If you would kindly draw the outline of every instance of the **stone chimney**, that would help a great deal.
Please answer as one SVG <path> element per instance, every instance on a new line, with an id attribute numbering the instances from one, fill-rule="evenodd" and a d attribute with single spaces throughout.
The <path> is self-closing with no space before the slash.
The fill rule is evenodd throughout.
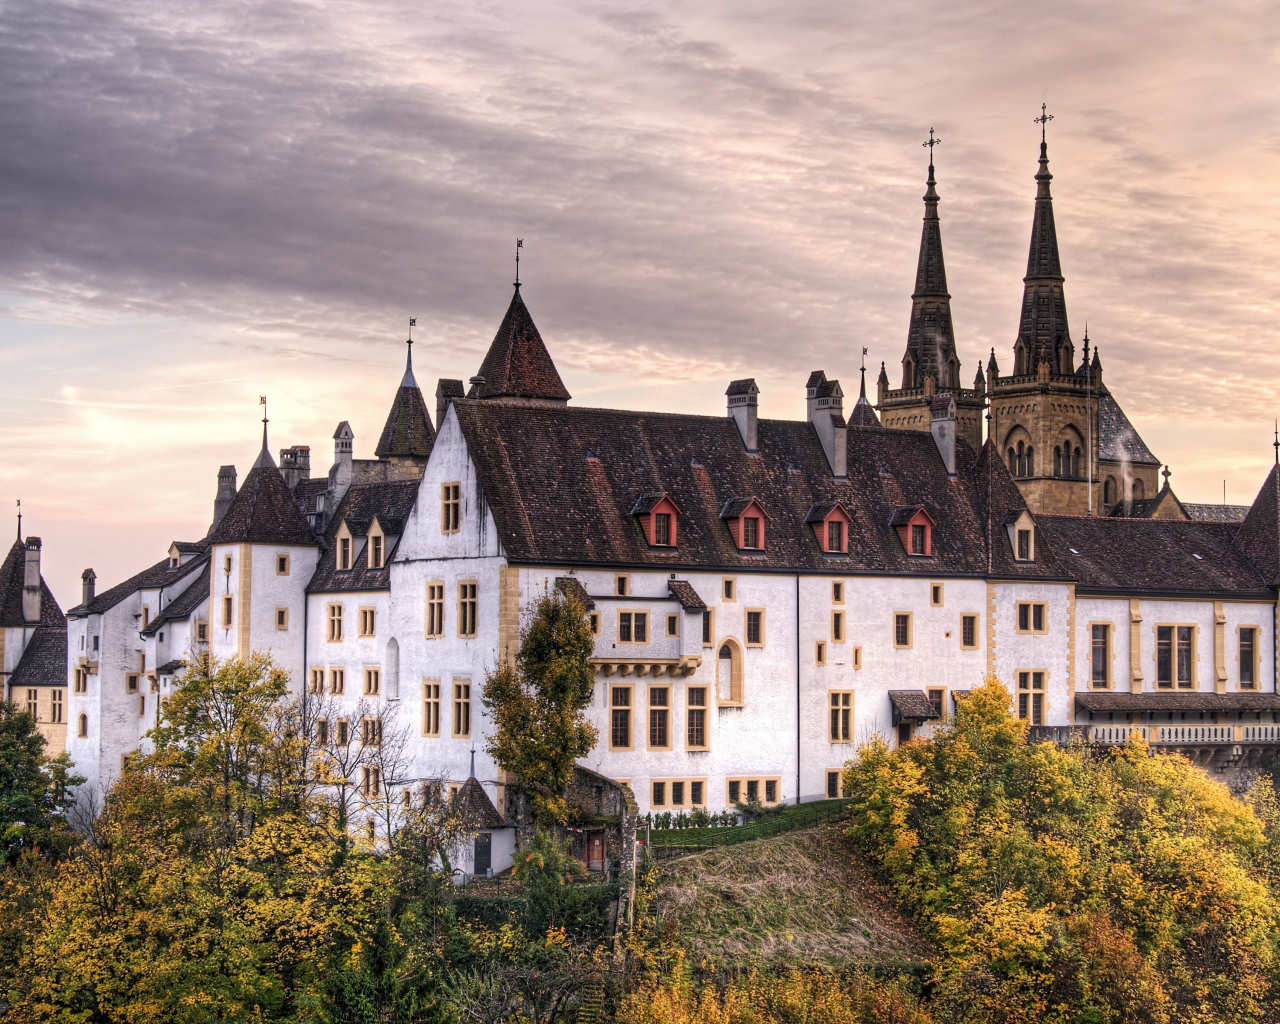
<path id="1" fill-rule="evenodd" d="M 87 568 L 82 574 L 82 605 L 88 605 L 95 599 L 96 583 L 96 574 L 92 568 Z"/>
<path id="2" fill-rule="evenodd" d="M 936 446 L 949 475 L 953 478 L 956 476 L 956 447 L 957 425 L 955 398 L 949 393 L 933 396 L 930 407 L 931 415 L 931 430 Z"/>
<path id="3" fill-rule="evenodd" d="M 352 483 L 354 470 L 353 463 L 353 454 L 354 432 L 347 421 L 341 421 L 334 434 L 334 462 L 329 472 L 325 503 L 326 522 L 334 512 Z"/>
<path id="4" fill-rule="evenodd" d="M 237 488 L 237 472 L 234 465 L 224 465 L 219 468 L 217 480 L 217 493 L 215 501 L 213 527 L 217 526 L 229 508 L 236 494 Z"/>
<path id="5" fill-rule="evenodd" d="M 757 450 L 757 398 L 759 391 L 754 379 L 748 378 L 731 382 L 726 392 L 728 415 L 734 421 L 738 428 L 747 452 L 754 454 Z"/>
<path id="6" fill-rule="evenodd" d="M 827 380 L 824 371 L 812 371 L 806 386 L 807 416 L 819 439 L 834 477 L 841 479 L 847 478 L 847 426 L 842 413 L 843 393 L 838 380 Z"/>
<path id="7" fill-rule="evenodd" d="M 463 382 L 457 379 L 442 379 L 438 381 L 436 393 L 436 413 L 435 426 L 437 434 L 442 427 L 450 401 L 455 398 L 462 398 L 466 395 Z"/>
<path id="8" fill-rule="evenodd" d="M 292 492 L 301 481 L 309 480 L 310 470 L 309 460 L 310 456 L 309 446 L 302 445 L 280 450 L 280 458 L 279 469 L 286 485 Z"/>
<path id="9" fill-rule="evenodd" d="M 24 585 L 22 599 L 23 622 L 28 625 L 38 624 L 41 619 L 41 603 L 42 591 L 40 558 L 41 560 L 41 541 L 39 537 L 28 537 L 25 542 L 25 558 Z"/>

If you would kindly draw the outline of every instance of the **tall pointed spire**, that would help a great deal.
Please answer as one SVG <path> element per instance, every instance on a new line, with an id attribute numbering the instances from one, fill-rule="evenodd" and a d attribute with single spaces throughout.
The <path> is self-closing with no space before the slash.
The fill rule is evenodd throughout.
<path id="1" fill-rule="evenodd" d="M 413 373 L 412 362 L 412 328 L 416 323 L 416 318 L 411 318 L 407 345 L 406 368 L 375 450 L 375 456 L 380 459 L 400 458 L 424 461 L 430 454 L 435 435 L 424 400 Z"/>
<path id="2" fill-rule="evenodd" d="M 517 284 L 506 313 L 477 375 L 480 379 L 476 393 L 477 398 L 564 405 L 571 396 L 565 387 L 523 300 Z"/>
<path id="3" fill-rule="evenodd" d="M 922 234 L 908 335 L 907 349 L 903 359 L 903 388 L 922 388 L 926 376 L 933 376 L 940 388 L 959 388 L 959 365 L 956 352 L 941 238 L 933 154 L 933 147 L 941 141 L 935 138 L 931 128 L 929 141 L 923 144 L 930 148 L 930 153 Z"/>
<path id="4" fill-rule="evenodd" d="M 1042 104 L 1042 116 L 1035 121 L 1042 127 L 1039 168 L 1035 176 L 1037 189 L 1018 338 L 1015 344 L 1015 375 L 1034 374 L 1042 362 L 1048 362 L 1053 373 L 1070 374 L 1074 369 L 1073 346 L 1070 340 L 1050 186 L 1052 176 L 1048 168 L 1047 143 L 1044 127 L 1051 118 Z"/>

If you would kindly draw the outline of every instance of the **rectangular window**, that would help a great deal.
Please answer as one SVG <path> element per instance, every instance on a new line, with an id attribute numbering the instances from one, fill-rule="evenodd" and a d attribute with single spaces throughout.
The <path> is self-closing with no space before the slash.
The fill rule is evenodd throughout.
<path id="1" fill-rule="evenodd" d="M 362 795 L 367 801 L 377 798 L 381 792 L 381 774 L 378 766 L 362 765 L 361 786 Z M 369 824 L 372 830 L 373 823 L 371 820 Z"/>
<path id="2" fill-rule="evenodd" d="M 376 609 L 367 607 L 359 609 L 359 637 L 371 637 L 375 636 L 376 619 Z"/>
<path id="3" fill-rule="evenodd" d="M 471 732 L 471 687 L 469 681 L 455 681 L 453 685 L 453 735 L 459 737 L 469 737 Z"/>
<path id="4" fill-rule="evenodd" d="M 932 707 L 933 716 L 940 719 L 943 714 L 943 708 L 945 692 L 942 688 L 931 688 L 926 691 L 928 699 Z"/>
<path id="5" fill-rule="evenodd" d="M 977 647 L 977 615 L 963 615 L 961 622 L 961 644 L 962 648 L 973 649 Z"/>
<path id="6" fill-rule="evenodd" d="M 690 804 L 695 807 L 699 807 L 705 805 L 705 783 L 701 780 L 697 780 L 689 782 L 690 792 Z"/>
<path id="7" fill-rule="evenodd" d="M 618 619 L 617 637 L 619 643 L 647 643 L 647 612 L 619 612 Z"/>
<path id="8" fill-rule="evenodd" d="M 839 520 L 832 520 L 827 522 L 827 550 L 830 552 L 840 552 L 843 548 L 843 528 L 844 524 Z"/>
<path id="9" fill-rule="evenodd" d="M 685 783 L 682 781 L 671 781 L 671 804 L 675 807 L 683 807 L 685 804 Z"/>
<path id="10" fill-rule="evenodd" d="M 441 701 L 440 700 L 441 684 L 437 681 L 428 680 L 423 683 L 423 736 L 439 736 L 440 732 Z"/>
<path id="11" fill-rule="evenodd" d="M 224 574 L 229 576 L 232 571 L 232 566 L 233 562 L 232 555 L 229 554 L 224 557 Z"/>
<path id="12" fill-rule="evenodd" d="M 275 614 L 275 625 L 277 630 L 287 630 L 289 623 L 289 610 L 286 608 L 277 608 Z"/>
<path id="13" fill-rule="evenodd" d="M 687 748 L 693 750 L 707 750 L 706 720 L 707 708 L 707 689 L 703 687 L 689 687 L 687 691 Z"/>
<path id="14" fill-rule="evenodd" d="M 670 533 L 671 517 L 669 513 L 655 513 L 653 517 L 653 525 L 654 545 L 659 546 L 670 546 Z"/>
<path id="15" fill-rule="evenodd" d="M 1191 626 L 1177 626 L 1177 682 L 1179 688 L 1191 688 L 1194 682 L 1193 671 L 1193 630 Z"/>
<path id="16" fill-rule="evenodd" d="M 460 529 L 460 482 L 444 483 L 441 489 L 441 530 L 443 534 L 457 533 Z"/>
<path id="17" fill-rule="evenodd" d="M 751 804 L 759 801 L 759 784 L 758 780 L 747 780 L 746 785 L 746 801 Z"/>
<path id="18" fill-rule="evenodd" d="M 666 615 L 666 636 L 671 637 L 675 637 L 679 635 L 679 615 L 674 613 L 670 613 Z"/>
<path id="19" fill-rule="evenodd" d="M 64 691 L 59 688 L 50 689 L 50 723 L 57 724 L 64 722 L 63 712 L 64 706 Z"/>
<path id="20" fill-rule="evenodd" d="M 427 638 L 438 638 L 444 636 L 444 601 L 445 585 L 441 582 L 427 584 L 426 633 Z"/>
<path id="21" fill-rule="evenodd" d="M 826 774 L 827 785 L 826 786 L 826 794 L 829 799 L 835 799 L 839 797 L 840 793 L 840 772 L 836 770 L 829 770 Z"/>
<path id="22" fill-rule="evenodd" d="M 83 693 L 87 692 L 87 670 L 78 668 L 74 672 L 73 693 Z"/>
<path id="23" fill-rule="evenodd" d="M 126 688 L 127 692 L 132 693 L 138 692 L 139 686 L 139 675 L 135 674 L 128 674 L 126 677 Z"/>
<path id="24" fill-rule="evenodd" d="M 740 782 L 737 780 L 731 780 L 727 782 L 728 796 L 728 803 L 735 806 L 740 800 Z"/>
<path id="25" fill-rule="evenodd" d="M 764 789 L 764 801 L 768 804 L 772 804 L 777 802 L 778 784 L 776 780 L 765 780 Z"/>
<path id="26" fill-rule="evenodd" d="M 224 629 L 230 629 L 233 623 L 233 603 L 234 599 L 230 594 L 223 597 L 222 610 L 222 625 Z"/>
<path id="27" fill-rule="evenodd" d="M 478 584 L 474 582 L 458 582 L 458 633 L 459 637 L 467 638 L 476 636 L 477 630 L 478 600 Z"/>
<path id="28" fill-rule="evenodd" d="M 341 642 L 344 636 L 343 621 L 343 605 L 339 603 L 327 605 L 327 642 Z"/>
<path id="29" fill-rule="evenodd" d="M 595 636 L 600 636 L 600 612 L 592 611 L 588 613 L 588 618 L 592 635 Z"/>
<path id="30" fill-rule="evenodd" d="M 931 606 L 935 607 L 939 607 L 943 606 L 943 584 L 932 584 L 930 588 L 930 598 Z"/>
<path id="31" fill-rule="evenodd" d="M 669 749 L 671 745 L 670 741 L 669 722 L 670 708 L 669 704 L 670 692 L 669 687 L 649 687 L 649 730 L 648 745 L 650 749 Z"/>
<path id="32" fill-rule="evenodd" d="M 852 729 L 853 697 L 853 691 L 829 691 L 829 741 L 835 743 L 844 743 L 851 742 L 853 738 Z"/>
<path id="33" fill-rule="evenodd" d="M 1017 559 L 1026 561 L 1031 559 L 1031 531 L 1027 529 L 1019 529 L 1017 532 Z"/>
<path id="34" fill-rule="evenodd" d="M 835 604 L 841 604 L 844 600 L 843 582 L 837 581 L 832 583 L 832 602 Z"/>
<path id="35" fill-rule="evenodd" d="M 835 643 L 843 643 L 845 639 L 844 632 L 844 613 L 841 611 L 836 611 L 832 613 L 831 626 L 831 640 Z"/>
<path id="36" fill-rule="evenodd" d="M 628 596 L 630 592 L 629 583 L 629 577 L 625 575 L 618 575 L 615 580 L 615 588 L 617 596 Z"/>
<path id="37" fill-rule="evenodd" d="M 910 648 L 912 644 L 912 614 L 899 612 L 894 614 L 894 647 L 900 649 Z"/>
<path id="38" fill-rule="evenodd" d="M 336 721 L 335 737 L 337 746 L 345 747 L 349 745 L 350 741 L 350 735 L 349 722 L 345 719 L 340 719 Z"/>
<path id="39" fill-rule="evenodd" d="M 1042 603 L 1024 603 L 1017 604 L 1017 628 L 1019 632 L 1046 632 L 1046 605 Z"/>
<path id="40" fill-rule="evenodd" d="M 375 717 L 366 717 L 361 720 L 361 745 L 368 747 L 381 747 L 383 739 L 383 722 L 381 718 Z"/>
<path id="41" fill-rule="evenodd" d="M 851 649 L 852 661 L 852 667 L 856 670 L 860 670 L 862 666 L 861 651 L 861 647 L 854 647 Z"/>
<path id="42" fill-rule="evenodd" d="M 343 695 L 345 690 L 345 670 L 340 668 L 332 668 L 330 671 L 330 694 L 335 695 Z"/>
<path id="43" fill-rule="evenodd" d="M 665 806 L 666 802 L 666 782 L 653 782 L 651 787 L 652 791 L 652 798 L 651 802 L 653 806 L 658 807 Z"/>
<path id="44" fill-rule="evenodd" d="M 621 612 L 618 616 L 617 637 L 619 642 L 629 643 L 632 642 L 632 613 L 628 612 Z"/>
<path id="45" fill-rule="evenodd" d="M 826 665 L 827 661 L 826 643 L 822 641 L 817 641 L 815 649 L 815 664 L 819 666 Z"/>
<path id="46" fill-rule="evenodd" d="M 351 537 L 339 537 L 338 542 L 337 569 L 345 571 L 351 568 Z"/>
<path id="47" fill-rule="evenodd" d="M 705 646 L 713 646 L 713 610 L 707 609 L 702 612 L 702 644 Z"/>
<path id="48" fill-rule="evenodd" d="M 1028 721 L 1031 726 L 1040 726 L 1044 724 L 1044 686 L 1045 672 L 1018 672 L 1018 717 Z"/>
<path id="49" fill-rule="evenodd" d="M 140 694 L 138 698 L 138 717 L 143 719 L 146 715 L 146 700 L 145 695 Z"/>
<path id="50" fill-rule="evenodd" d="M 322 747 L 327 746 L 330 738 L 329 725 L 327 719 L 321 718 L 316 720 L 315 726 L 314 737 L 315 744 Z"/>
<path id="51" fill-rule="evenodd" d="M 380 535 L 375 534 L 369 537 L 368 545 L 369 569 L 378 569 L 382 567 L 383 561 L 383 548 L 384 538 Z"/>
<path id="52" fill-rule="evenodd" d="M 764 626 L 764 610 L 755 609 L 746 611 L 746 646 L 763 646 L 765 641 Z"/>
<path id="53" fill-rule="evenodd" d="M 911 539 L 911 554 L 916 555 L 926 555 L 926 533 L 925 526 L 921 524 L 913 524 L 910 531 Z"/>
<path id="54" fill-rule="evenodd" d="M 278 576 L 286 576 L 290 575 L 290 556 L 287 554 L 278 554 L 276 557 L 276 571 Z"/>
<path id="55" fill-rule="evenodd" d="M 196 636 L 197 642 L 203 643 L 208 641 L 208 626 L 207 622 L 196 622 Z"/>
<path id="56" fill-rule="evenodd" d="M 632 688 L 628 686 L 611 686 L 610 691 L 610 708 L 611 712 L 610 729 L 610 748 L 614 750 L 628 750 L 632 748 L 631 710 L 632 704 Z"/>
<path id="57" fill-rule="evenodd" d="M 145 630 L 149 624 L 150 620 L 150 612 L 149 607 L 144 605 L 142 608 L 142 628 Z"/>
<path id="58" fill-rule="evenodd" d="M 308 692 L 313 695 L 319 695 L 324 693 L 325 670 L 322 668 L 311 668 L 309 674 Z"/>
<path id="59" fill-rule="evenodd" d="M 1110 625 L 1097 623 L 1091 626 L 1091 641 L 1090 670 L 1091 685 L 1100 688 L 1107 688 L 1110 682 Z"/>
<path id="60" fill-rule="evenodd" d="M 736 601 L 736 580 L 731 578 L 723 579 L 722 588 L 723 599 L 726 601 Z"/>
<path id="61" fill-rule="evenodd" d="M 363 693 L 367 696 L 378 696 L 380 692 L 380 669 L 375 667 L 366 667 L 363 674 L 364 678 L 364 686 Z"/>
<path id="62" fill-rule="evenodd" d="M 1239 631 L 1239 684 L 1241 688 L 1250 689 L 1254 688 L 1256 680 L 1256 640 L 1257 630 L 1253 627 L 1241 627 Z"/>
<path id="63" fill-rule="evenodd" d="M 758 549 L 760 545 L 760 519 L 756 517 L 744 517 L 742 521 L 742 547 L 746 549 Z"/>

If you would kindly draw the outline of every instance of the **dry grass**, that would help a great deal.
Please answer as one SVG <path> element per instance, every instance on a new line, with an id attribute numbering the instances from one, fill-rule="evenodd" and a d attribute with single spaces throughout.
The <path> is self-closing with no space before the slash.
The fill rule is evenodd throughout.
<path id="1" fill-rule="evenodd" d="M 822 962 L 836 965 L 909 962 L 929 958 L 931 951 L 910 920 L 897 907 L 891 892 L 874 878 L 837 825 L 827 825 L 681 858 L 662 868 L 660 910 L 663 920 L 674 920 L 693 965 L 706 961 L 722 967 L 787 962 Z"/>

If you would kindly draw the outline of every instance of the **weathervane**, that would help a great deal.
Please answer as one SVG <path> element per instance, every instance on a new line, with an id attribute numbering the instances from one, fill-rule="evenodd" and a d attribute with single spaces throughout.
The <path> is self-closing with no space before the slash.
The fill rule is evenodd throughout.
<path id="1" fill-rule="evenodd" d="M 263 394 L 260 398 L 260 404 L 263 408 L 263 417 L 262 421 L 264 425 L 264 430 L 268 422 L 267 413 L 267 397 Z"/>
<path id="2" fill-rule="evenodd" d="M 1033 118 L 1033 123 L 1039 123 L 1042 128 L 1042 145 L 1046 143 L 1045 128 L 1048 121 L 1052 120 L 1054 116 L 1047 114 L 1047 104 L 1042 102 L 1042 115 L 1034 120 Z"/>
<path id="3" fill-rule="evenodd" d="M 930 151 L 929 158 L 931 167 L 933 163 L 933 147 L 941 143 L 942 140 L 934 137 L 934 128 L 931 126 L 929 130 L 930 136 L 927 142 L 922 143 L 922 147 L 928 147 Z"/>
<path id="4" fill-rule="evenodd" d="M 21 522 L 22 518 L 21 507 L 21 500 L 17 498 L 17 538 L 20 543 L 22 538 L 21 531 Z"/>
<path id="5" fill-rule="evenodd" d="M 411 353 L 411 347 L 413 343 L 412 334 L 412 329 L 416 324 L 416 318 L 412 316 L 409 320 L 409 336 L 407 342 Z"/>
<path id="6" fill-rule="evenodd" d="M 516 274 L 515 287 L 519 287 L 520 284 L 519 275 L 520 251 L 523 246 L 523 242 L 522 238 L 517 238 L 516 245 Z"/>

